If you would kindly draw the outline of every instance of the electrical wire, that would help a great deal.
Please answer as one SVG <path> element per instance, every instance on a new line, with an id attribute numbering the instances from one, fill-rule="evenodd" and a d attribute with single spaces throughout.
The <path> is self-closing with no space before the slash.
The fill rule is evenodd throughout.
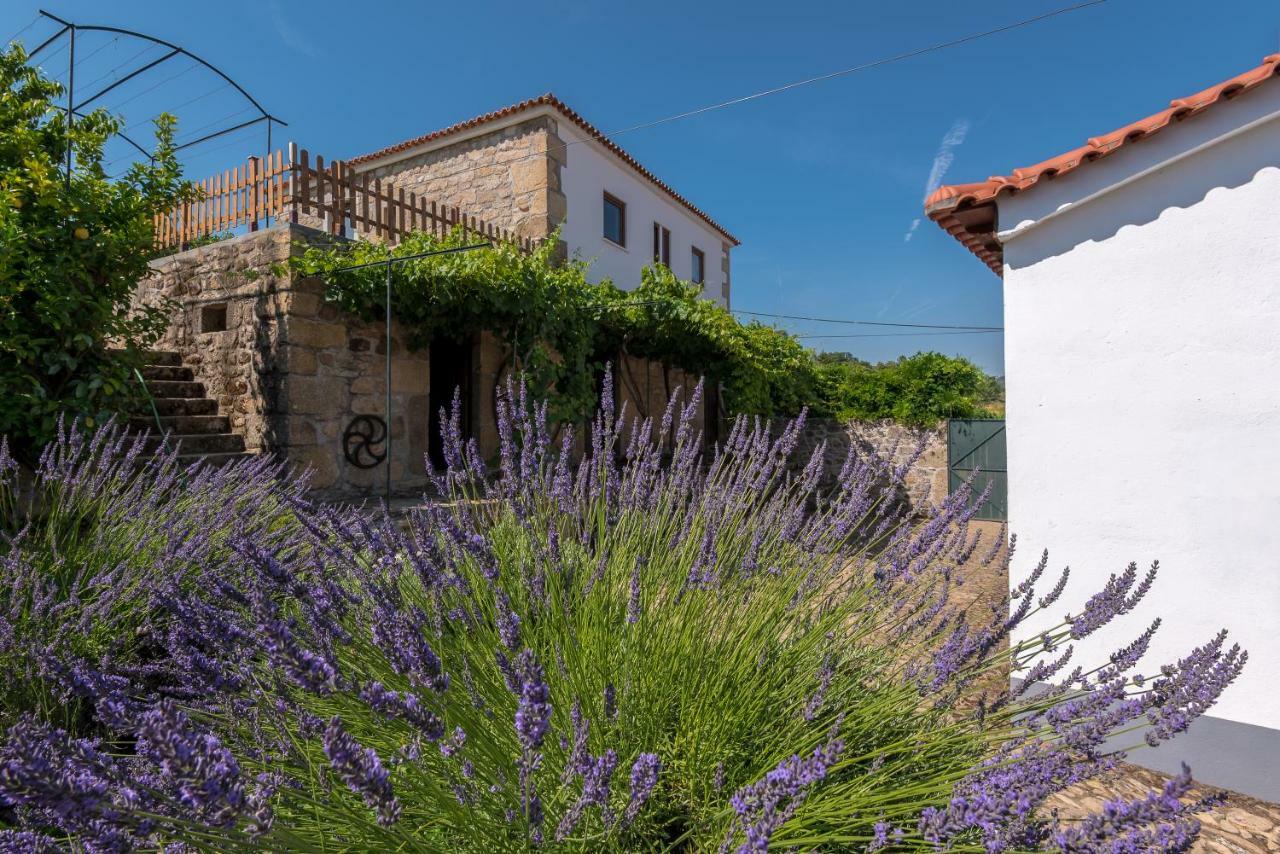
<path id="1" fill-rule="evenodd" d="M 149 51 L 159 46 L 155 44 L 148 44 L 140 50 L 88 83 L 83 88 L 90 89 L 96 88 L 96 85 Z"/>
<path id="2" fill-rule="evenodd" d="M 81 67 L 83 63 L 91 59 L 99 53 L 119 41 L 121 36 L 117 35 L 110 40 L 76 61 L 76 65 L 77 69 Z"/>
<path id="3" fill-rule="evenodd" d="M 229 83 L 223 82 L 218 86 L 173 107 L 164 110 L 145 120 L 131 124 L 125 128 L 126 131 L 154 123 L 161 116 L 167 113 L 173 114 L 178 110 L 230 87 Z"/>
<path id="4" fill-rule="evenodd" d="M 748 95 L 709 105 L 664 118 L 636 125 L 613 132 L 614 136 L 702 114 L 813 84 L 898 62 L 932 52 L 957 46 L 1022 27 L 1054 17 L 1105 3 L 1108 0 L 1089 0 L 1082 3 L 1058 9 L 1011 24 L 905 52 L 825 74 L 789 83 Z"/>
<path id="5" fill-rule="evenodd" d="M 249 112 L 253 111 L 257 108 L 251 106 L 246 107 L 200 126 L 186 131 L 182 137 L 175 139 L 175 144 L 181 145 L 194 139 L 200 132 Z"/>
<path id="6" fill-rule="evenodd" d="M 1002 331 L 1003 327 L 971 325 L 939 324 L 921 324 L 898 322 L 873 321 L 768 313 L 738 309 L 732 309 L 733 313 L 772 318 L 815 322 L 836 323 L 840 324 L 928 329 L 943 329 L 988 332 L 993 331 Z"/>
<path id="7" fill-rule="evenodd" d="M 35 67 L 43 71 L 50 62 L 55 58 L 60 56 L 63 51 L 67 50 L 69 43 L 69 39 L 64 41 L 55 51 L 43 57 Z M 51 80 L 56 79 L 51 75 L 47 75 Z"/>
<path id="8" fill-rule="evenodd" d="M 8 38 L 5 43 L 6 45 L 11 44 L 33 27 L 37 22 L 41 20 L 41 16 L 37 15 L 25 26 Z"/>
<path id="9" fill-rule="evenodd" d="M 161 86 L 171 82 L 198 68 L 203 67 L 195 63 L 193 63 L 186 68 L 168 77 L 161 80 L 147 88 L 108 108 L 108 111 L 113 113 L 117 112 L 125 105 L 153 91 Z"/>
<path id="10" fill-rule="evenodd" d="M 975 335 L 990 334 L 998 330 L 969 330 L 963 331 L 938 332 L 934 331 L 884 333 L 838 334 L 832 335 L 810 334 L 792 335 L 798 339 L 844 339 L 890 337 L 950 336 L 959 335 Z"/>
<path id="11" fill-rule="evenodd" d="M 1009 24 L 878 59 L 825 74 L 788 83 L 757 92 L 623 128 L 591 137 L 566 141 L 548 151 L 536 152 L 506 161 L 510 163 L 538 157 L 546 157 L 550 150 L 565 151 L 571 146 L 591 141 L 609 140 L 625 134 L 684 119 L 810 85 L 880 67 L 986 38 L 1014 30 L 1055 17 L 1106 3 L 1109 0 L 1089 0 L 1063 7 Z M 433 180 L 442 180 L 474 170 L 469 166 L 458 171 L 431 176 Z"/>

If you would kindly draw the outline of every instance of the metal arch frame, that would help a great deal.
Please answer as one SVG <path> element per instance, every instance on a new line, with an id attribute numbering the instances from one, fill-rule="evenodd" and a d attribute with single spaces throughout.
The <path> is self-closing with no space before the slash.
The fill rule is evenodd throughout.
<path id="1" fill-rule="evenodd" d="M 267 125 L 266 142 L 268 151 L 271 147 L 273 124 L 287 127 L 288 123 L 266 111 L 259 102 L 232 78 L 216 66 L 199 56 L 166 40 L 128 29 L 103 25 L 84 25 L 68 21 L 43 9 L 38 9 L 39 15 L 62 25 L 61 29 L 48 38 L 27 55 L 30 60 L 63 35 L 70 33 L 69 72 L 67 106 L 68 126 L 76 116 L 84 117 L 83 108 L 114 89 L 176 56 L 185 56 L 214 73 L 232 87 L 260 113 L 257 118 L 212 133 L 175 147 L 176 152 L 265 121 Z M 75 103 L 74 89 L 75 37 L 77 31 L 113 33 L 139 39 L 169 48 L 168 53 L 128 73 L 82 101 Z M 115 133 L 144 155 L 150 157 L 150 152 L 122 132 Z M 70 181 L 72 152 L 70 137 L 68 137 L 67 166 L 67 181 Z"/>

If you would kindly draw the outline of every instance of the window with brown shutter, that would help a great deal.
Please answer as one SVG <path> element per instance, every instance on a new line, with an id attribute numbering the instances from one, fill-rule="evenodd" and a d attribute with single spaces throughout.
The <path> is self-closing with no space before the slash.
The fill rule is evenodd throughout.
<path id="1" fill-rule="evenodd" d="M 670 267 L 670 230 L 655 222 L 653 226 L 653 259 L 655 263 L 660 263 Z"/>

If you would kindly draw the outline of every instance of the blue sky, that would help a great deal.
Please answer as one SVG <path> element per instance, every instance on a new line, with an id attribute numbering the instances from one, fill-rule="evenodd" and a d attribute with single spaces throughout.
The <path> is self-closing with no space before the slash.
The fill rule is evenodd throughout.
<path id="1" fill-rule="evenodd" d="M 1001 325 L 1001 281 L 928 220 L 912 232 L 930 176 L 948 183 L 978 180 L 1042 160 L 1256 64 L 1280 46 L 1280 7 L 1269 0 L 1109 0 L 1104 4 L 965 45 L 617 137 L 634 156 L 743 240 L 734 257 L 734 307 L 762 312 L 932 324 Z M 229 0 L 220 3 L 47 0 L 50 10 L 73 21 L 142 30 L 181 45 L 223 67 L 290 127 L 275 134 L 336 158 L 355 155 L 551 90 L 606 132 L 991 28 L 1068 5 L 1067 0 L 988 0 L 982 4 L 918 0 L 914 3 L 824 2 L 585 3 L 562 0 L 452 4 Z M 149 92 L 124 88 L 102 100 L 134 123 L 175 105 L 188 138 L 250 117 L 231 93 L 201 71 L 175 64 L 149 78 L 164 84 Z M 929 348 L 967 356 L 993 372 L 1003 372 L 1001 336 L 987 335 L 806 339 L 815 346 L 878 360 Z M 193 178 L 229 167 L 262 145 L 262 132 L 256 128 L 192 150 L 186 167 Z M 131 58 L 138 48 L 100 36 L 83 36 L 78 49 L 80 91 Z M 0 38 L 28 26 L 38 5 L 10 0 L 0 6 Z M 780 320 L 797 334 L 865 334 L 884 330 Z M 42 21 L 22 35 L 32 46 L 54 29 Z M 50 58 L 48 71 L 65 79 L 66 52 Z"/>

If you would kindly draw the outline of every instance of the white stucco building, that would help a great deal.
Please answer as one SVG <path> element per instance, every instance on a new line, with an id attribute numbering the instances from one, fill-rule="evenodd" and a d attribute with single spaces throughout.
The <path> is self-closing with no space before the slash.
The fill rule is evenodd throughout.
<path id="1" fill-rule="evenodd" d="M 1140 609 L 1087 643 L 1088 662 L 1129 642 L 1157 615 L 1164 621 L 1143 664 L 1148 674 L 1208 640 L 1223 626 L 1250 654 L 1249 664 L 1210 715 L 1161 749 L 1134 751 L 1132 761 L 1170 771 L 1185 757 L 1200 780 L 1280 801 L 1280 221 L 1280 54 L 1258 67 L 1053 159 L 980 183 L 943 187 L 926 201 L 927 213 L 1004 279 L 1010 525 L 1027 555 L 1048 547 L 1053 566 L 1071 566 L 1072 580 L 1065 601 L 1045 618 L 1054 622 L 1131 561 L 1161 561 L 1160 579 Z"/>
<path id="2" fill-rule="evenodd" d="M 727 306 L 730 298 L 730 252 L 740 241 L 664 182 L 555 96 L 549 93 L 346 161 L 353 167 L 407 192 L 459 207 L 464 211 L 528 237 L 543 238 L 558 228 L 569 255 L 589 262 L 593 280 L 607 278 L 627 290 L 639 284 L 642 269 L 656 261 L 666 264 L 677 277 L 702 285 L 702 295 Z"/>

